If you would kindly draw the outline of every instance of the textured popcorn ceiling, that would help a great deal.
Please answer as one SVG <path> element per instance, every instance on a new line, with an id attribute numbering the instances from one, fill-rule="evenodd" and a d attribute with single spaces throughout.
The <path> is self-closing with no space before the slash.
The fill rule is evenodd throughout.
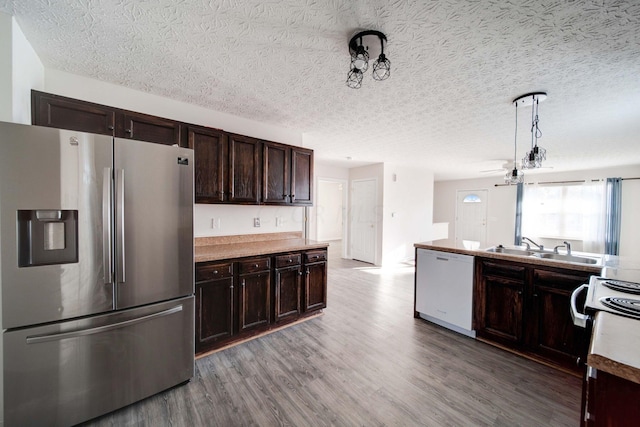
<path id="1" fill-rule="evenodd" d="M 512 99 L 529 91 L 544 90 L 550 95 L 540 106 L 541 145 L 549 150 L 546 165 L 557 171 L 640 163 L 640 1 L 632 0 L 529 1 L 525 0 L 373 0 L 213 0 L 0 0 L 0 11 L 13 14 L 46 67 L 90 77 L 303 132 L 304 145 L 315 149 L 317 159 L 353 166 L 371 162 L 397 162 L 420 165 L 435 172 L 438 179 L 484 175 L 479 171 L 498 168 L 513 156 L 514 110 Z M 375 82 L 367 71 L 361 90 L 351 90 L 344 85 L 349 67 L 348 40 L 357 29 L 383 30 L 389 41 L 386 51 L 393 67 L 390 80 Z M 519 109 L 518 158 L 530 145 L 530 107 Z"/>

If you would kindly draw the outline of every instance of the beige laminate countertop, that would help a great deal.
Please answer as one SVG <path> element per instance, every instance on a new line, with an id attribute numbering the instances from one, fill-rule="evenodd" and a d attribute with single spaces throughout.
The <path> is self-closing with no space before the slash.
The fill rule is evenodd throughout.
<path id="1" fill-rule="evenodd" d="M 196 245 L 194 255 L 195 262 L 204 262 L 246 257 L 307 250 L 314 249 L 322 249 L 328 247 L 328 243 L 301 238 L 286 238 L 288 239 L 259 241 L 240 242 L 210 245 Z"/>
<path id="2" fill-rule="evenodd" d="M 603 264 L 580 264 L 567 262 L 558 260 L 544 259 L 531 256 L 514 255 L 503 253 L 488 252 L 484 250 L 470 250 L 437 245 L 430 242 L 415 243 L 413 247 L 424 249 L 474 256 L 512 261 L 528 264 L 544 266 L 555 267 L 587 272 L 595 274 L 600 274 Z M 609 258 L 605 258 L 604 262 Z"/>
<path id="3" fill-rule="evenodd" d="M 587 365 L 633 382 L 640 384 L 640 321 L 601 311 L 595 315 L 593 331 L 589 353 L 587 357 Z"/>

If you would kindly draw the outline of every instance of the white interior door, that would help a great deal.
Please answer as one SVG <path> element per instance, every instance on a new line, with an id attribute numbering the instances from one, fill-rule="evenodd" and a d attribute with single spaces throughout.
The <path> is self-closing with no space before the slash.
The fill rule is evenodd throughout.
<path id="1" fill-rule="evenodd" d="M 486 246 L 487 224 L 487 204 L 488 190 L 469 190 L 465 191 L 459 190 L 456 198 L 457 202 L 456 211 L 455 234 L 455 241 L 456 247 L 468 249 L 478 249 Z"/>
<path id="2" fill-rule="evenodd" d="M 377 204 L 377 182 L 374 178 L 365 180 L 355 180 L 352 182 L 351 203 L 351 258 L 357 260 L 375 264 L 377 224 L 376 206 Z"/>

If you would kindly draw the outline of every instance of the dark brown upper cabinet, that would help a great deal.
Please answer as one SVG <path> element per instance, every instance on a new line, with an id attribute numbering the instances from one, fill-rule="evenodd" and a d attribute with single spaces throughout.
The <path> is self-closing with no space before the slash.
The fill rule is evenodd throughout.
<path id="1" fill-rule="evenodd" d="M 194 186 L 195 188 L 195 203 L 219 203 L 225 201 L 225 195 L 227 191 L 228 147 L 228 137 L 226 133 L 222 131 L 209 128 L 193 126 L 187 126 L 188 142 L 188 147 L 194 150 L 195 166 Z"/>
<path id="2" fill-rule="evenodd" d="M 312 205 L 313 197 L 312 191 L 313 187 L 313 151 L 308 149 L 293 147 L 291 149 L 292 154 L 291 189 L 291 202 L 296 205 Z"/>
<path id="3" fill-rule="evenodd" d="M 263 174 L 263 196 L 262 201 L 266 204 L 285 204 L 290 202 L 291 195 L 290 182 L 290 158 L 291 148 L 285 145 L 268 142 L 264 142 L 264 149 Z"/>
<path id="4" fill-rule="evenodd" d="M 91 133 L 111 135 L 118 137 L 169 145 L 180 145 L 180 139 L 182 123 L 177 121 L 88 102 L 32 90 L 32 124 Z"/>
<path id="5" fill-rule="evenodd" d="M 59 128 L 91 133 L 111 135 L 123 138 L 193 148 L 195 155 L 195 202 L 202 203 L 258 204 L 311 206 L 313 194 L 313 150 L 272 142 L 265 142 L 258 139 L 229 133 L 219 129 L 193 125 L 159 117 L 32 90 L 32 123 L 36 125 Z"/>
<path id="6" fill-rule="evenodd" d="M 301 148 L 288 146 L 270 142 L 264 142 L 263 178 L 263 195 L 262 202 L 266 204 L 275 204 L 312 205 L 313 159 L 313 151 Z"/>
<path id="7" fill-rule="evenodd" d="M 180 145 L 180 139 L 181 123 L 171 120 L 145 114 L 130 112 L 125 112 L 121 115 L 115 135 L 124 138 L 170 145 Z"/>
<path id="8" fill-rule="evenodd" d="M 101 105 L 37 91 L 32 91 L 32 124 L 42 126 L 73 130 L 98 134 L 114 135 L 115 124 L 116 120 L 116 109 Z"/>
<path id="9" fill-rule="evenodd" d="M 256 139 L 239 135 L 229 135 L 229 192 L 227 201 L 232 203 L 249 204 L 258 204 L 260 199 L 260 194 L 261 160 L 261 153 L 262 143 Z"/>

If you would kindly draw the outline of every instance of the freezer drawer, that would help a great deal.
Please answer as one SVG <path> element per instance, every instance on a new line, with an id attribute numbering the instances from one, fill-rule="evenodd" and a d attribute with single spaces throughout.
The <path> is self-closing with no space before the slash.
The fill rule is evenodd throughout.
<path id="1" fill-rule="evenodd" d="M 194 300 L 191 296 L 180 299 L 134 309 L 72 321 L 4 332 L 4 405 L 6 426 L 49 425 L 66 426 L 76 424 L 122 407 L 190 379 L 194 371 Z"/>

